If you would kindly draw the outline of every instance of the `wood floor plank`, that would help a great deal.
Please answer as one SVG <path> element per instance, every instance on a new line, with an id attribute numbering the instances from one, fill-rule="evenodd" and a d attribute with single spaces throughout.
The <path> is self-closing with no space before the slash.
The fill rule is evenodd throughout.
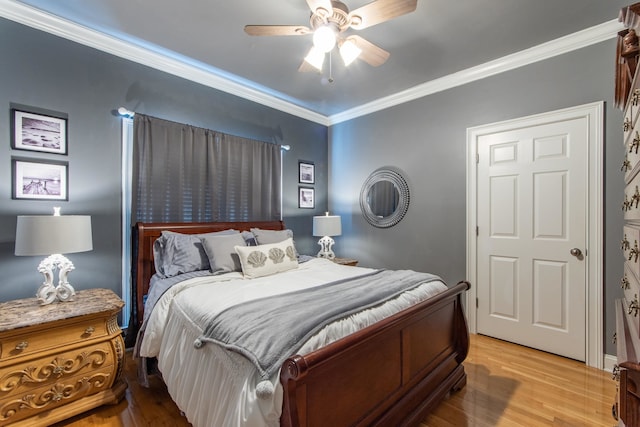
<path id="1" fill-rule="evenodd" d="M 464 389 L 451 395 L 422 423 L 420 427 L 535 427 L 540 426 L 581 427 L 613 426 L 615 422 L 611 415 L 611 407 L 615 398 L 615 384 L 609 373 L 588 367 L 583 363 L 479 335 L 471 335 L 470 352 L 464 364 L 468 377 L 467 384 Z M 55 427 L 88 427 L 102 426 L 125 427 L 162 426 L 183 427 L 190 426 L 171 399 L 162 381 L 155 377 L 151 378 L 151 387 L 147 389 L 137 385 L 135 363 L 127 352 L 127 361 L 124 374 L 129 385 L 125 399 L 117 405 L 101 407 L 55 425 Z"/>
<path id="2" fill-rule="evenodd" d="M 507 426 L 535 427 L 540 426 L 586 426 L 591 427 L 604 426 L 611 427 L 616 423 L 611 414 L 611 407 L 615 399 L 616 387 L 610 373 L 588 367 L 584 363 L 479 335 L 472 335 L 469 355 L 464 364 L 468 377 L 467 386 L 459 392 L 453 394 L 422 423 L 422 427 Z"/>

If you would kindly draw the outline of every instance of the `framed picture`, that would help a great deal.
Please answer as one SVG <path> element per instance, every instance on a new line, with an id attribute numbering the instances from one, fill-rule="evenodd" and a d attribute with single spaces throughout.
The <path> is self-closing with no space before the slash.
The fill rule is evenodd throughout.
<path id="1" fill-rule="evenodd" d="M 315 182 L 315 165 L 311 162 L 299 161 L 299 183 L 314 184 Z"/>
<path id="2" fill-rule="evenodd" d="M 12 135 L 11 142 L 12 148 L 16 149 L 59 154 L 67 154 L 67 119 L 63 118 L 23 111 L 16 109 L 11 109 L 12 117 L 11 123 Z"/>
<path id="3" fill-rule="evenodd" d="M 12 195 L 12 199 L 53 200 L 68 200 L 68 162 L 44 161 L 29 159 L 18 159 L 14 158 L 12 161 L 12 178 L 13 176 Z"/>
<path id="4" fill-rule="evenodd" d="M 299 208 L 306 208 L 313 209 L 315 206 L 315 192 L 314 188 L 306 187 L 299 187 Z"/>

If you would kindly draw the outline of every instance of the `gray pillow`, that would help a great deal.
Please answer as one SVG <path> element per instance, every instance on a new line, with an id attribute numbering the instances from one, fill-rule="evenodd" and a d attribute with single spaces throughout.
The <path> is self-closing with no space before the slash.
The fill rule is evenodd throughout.
<path id="1" fill-rule="evenodd" d="M 288 229 L 284 230 L 267 230 L 256 228 L 251 228 L 251 232 L 255 235 L 257 241 L 259 245 L 266 244 L 279 243 L 289 238 L 293 238 L 293 234 L 292 230 Z"/>
<path id="2" fill-rule="evenodd" d="M 289 229 L 281 230 L 268 230 L 256 228 L 251 228 L 251 231 L 254 235 L 257 241 L 258 245 L 277 243 L 287 240 L 289 238 L 293 239 L 293 235 L 293 231 Z M 296 256 L 300 256 L 295 245 L 295 241 L 293 240 L 293 245 Z"/>
<path id="3" fill-rule="evenodd" d="M 235 271 L 241 271 L 241 266 L 239 257 L 235 250 L 235 246 L 246 246 L 245 238 L 239 233 L 234 234 L 209 236 L 202 236 L 201 241 L 209 261 L 212 273 L 219 273 Z"/>
<path id="4" fill-rule="evenodd" d="M 248 231 L 242 231 L 241 233 L 245 241 L 247 247 L 248 246 L 256 246 L 259 244 L 258 243 L 255 236 L 252 232 Z"/>
<path id="5" fill-rule="evenodd" d="M 154 243 L 153 247 L 155 268 L 158 275 L 165 278 L 193 271 L 204 270 L 210 269 L 209 261 L 201 242 L 200 237 L 211 235 L 240 234 L 237 230 L 231 230 L 201 234 L 185 234 L 163 230 L 161 235 Z"/>

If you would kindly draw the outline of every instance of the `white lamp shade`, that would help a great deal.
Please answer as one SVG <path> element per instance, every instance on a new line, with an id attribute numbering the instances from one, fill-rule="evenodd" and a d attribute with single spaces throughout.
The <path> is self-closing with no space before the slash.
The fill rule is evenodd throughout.
<path id="1" fill-rule="evenodd" d="M 22 256 L 30 256 L 73 253 L 93 250 L 92 241 L 91 216 L 65 215 L 61 216 L 47 215 L 45 216 L 18 216 L 17 221 L 15 251 L 15 255 Z"/>
<path id="2" fill-rule="evenodd" d="M 323 216 L 313 216 L 313 236 L 337 236 L 341 235 L 341 217 L 336 215 L 332 216 L 327 215 Z"/>
<path id="3" fill-rule="evenodd" d="M 339 51 L 345 65 L 345 66 L 349 66 L 354 60 L 358 58 L 362 51 L 351 39 L 347 39 L 347 40 L 343 42 L 339 49 Z"/>
<path id="4" fill-rule="evenodd" d="M 336 41 L 336 34 L 333 28 L 327 25 L 323 25 L 315 30 L 313 36 L 313 43 L 315 47 L 324 53 L 331 51 L 335 47 Z"/>
<path id="5" fill-rule="evenodd" d="M 312 47 L 309 52 L 305 58 L 305 61 L 311 65 L 321 72 L 325 56 L 325 53 L 321 51 L 315 47 Z"/>

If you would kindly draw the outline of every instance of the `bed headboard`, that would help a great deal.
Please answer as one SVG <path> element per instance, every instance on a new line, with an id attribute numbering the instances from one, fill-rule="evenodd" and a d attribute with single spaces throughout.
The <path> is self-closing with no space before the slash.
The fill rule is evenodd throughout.
<path id="1" fill-rule="evenodd" d="M 134 227 L 132 239 L 132 265 L 133 269 L 132 273 L 135 304 L 132 315 L 136 331 L 142 323 L 144 315 L 144 298 L 148 291 L 150 279 L 155 272 L 155 267 L 153 257 L 153 244 L 160 235 L 165 230 L 187 234 L 197 234 L 233 229 L 241 231 L 249 231 L 251 227 L 272 230 L 281 230 L 285 229 L 283 221 L 255 221 L 253 222 L 227 222 L 205 223 L 137 223 Z"/>

